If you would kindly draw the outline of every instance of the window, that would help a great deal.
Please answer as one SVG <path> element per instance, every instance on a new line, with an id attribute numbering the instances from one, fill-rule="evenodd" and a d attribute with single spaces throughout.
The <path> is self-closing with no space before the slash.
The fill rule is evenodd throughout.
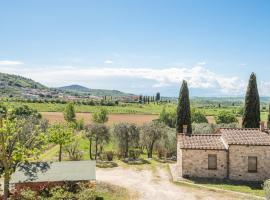
<path id="1" fill-rule="evenodd" d="M 217 168 L 217 155 L 215 154 L 209 154 L 208 157 L 208 169 L 211 170 L 216 170 Z"/>
<path id="2" fill-rule="evenodd" d="M 257 157 L 251 156 L 249 156 L 248 159 L 248 172 L 255 173 L 253 172 L 257 172 Z"/>

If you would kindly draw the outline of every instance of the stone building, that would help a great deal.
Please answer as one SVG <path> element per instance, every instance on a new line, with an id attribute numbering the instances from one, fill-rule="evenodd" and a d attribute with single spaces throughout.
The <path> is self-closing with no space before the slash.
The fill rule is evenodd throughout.
<path id="1" fill-rule="evenodd" d="M 214 178 L 248 181 L 262 181 L 270 178 L 270 136 L 268 132 L 262 124 L 260 129 L 220 129 L 214 134 L 193 134 L 189 135 L 184 133 L 177 136 L 177 166 L 176 168 L 178 177 L 191 177 Z"/>

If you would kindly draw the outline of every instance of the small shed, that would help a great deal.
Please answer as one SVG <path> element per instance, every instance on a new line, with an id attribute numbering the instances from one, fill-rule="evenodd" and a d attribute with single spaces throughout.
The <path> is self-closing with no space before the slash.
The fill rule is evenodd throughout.
<path id="1" fill-rule="evenodd" d="M 43 162 L 24 164 L 17 167 L 16 172 L 12 175 L 10 183 L 14 189 L 19 190 L 25 188 L 30 188 L 34 190 L 41 190 L 42 188 L 55 186 L 58 185 L 62 185 L 68 182 L 84 182 L 92 184 L 95 184 L 96 178 L 96 161 L 64 161 L 62 162 Z"/>

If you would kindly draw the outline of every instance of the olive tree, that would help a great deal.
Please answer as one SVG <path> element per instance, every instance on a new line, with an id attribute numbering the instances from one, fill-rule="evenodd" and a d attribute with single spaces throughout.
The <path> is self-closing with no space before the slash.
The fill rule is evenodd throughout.
<path id="1" fill-rule="evenodd" d="M 119 123 L 114 126 L 113 130 L 115 137 L 116 142 L 118 146 L 120 153 L 126 158 L 128 158 L 129 150 L 131 148 L 137 148 L 139 145 L 140 135 L 139 128 L 135 125 L 137 124 L 129 123 Z"/>
<path id="2" fill-rule="evenodd" d="M 152 158 L 153 151 L 155 143 L 160 140 L 161 140 L 164 135 L 164 133 L 165 135 L 167 130 L 166 125 L 157 121 L 153 121 L 143 125 L 141 128 L 141 132 L 140 137 L 141 145 L 146 147 L 148 156 L 148 158 Z"/>
<path id="3" fill-rule="evenodd" d="M 94 159 L 92 157 L 92 143 L 94 140 L 95 144 L 95 160 L 96 160 L 99 153 L 101 153 L 102 149 L 104 144 L 109 142 L 110 138 L 110 133 L 108 128 L 106 125 L 98 123 L 96 123 L 86 126 L 85 131 L 85 135 L 88 139 L 89 141 L 89 149 L 90 159 Z M 98 147 L 100 147 L 100 152 L 98 152 Z"/>

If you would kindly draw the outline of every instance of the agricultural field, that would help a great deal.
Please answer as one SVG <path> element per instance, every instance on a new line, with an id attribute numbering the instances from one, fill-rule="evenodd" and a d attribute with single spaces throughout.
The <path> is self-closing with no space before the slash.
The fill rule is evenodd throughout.
<path id="1" fill-rule="evenodd" d="M 149 114 L 109 114 L 109 119 L 107 123 L 107 125 L 111 126 L 117 123 L 122 122 L 134 123 L 138 125 L 141 125 L 147 122 L 149 122 L 159 117 L 159 115 Z M 60 123 L 65 121 L 64 118 L 63 113 L 61 112 L 41 112 L 42 115 L 45 120 L 46 118 L 49 122 L 50 123 Z M 82 119 L 85 123 L 86 124 L 90 124 L 92 121 L 92 114 L 90 113 L 76 113 L 76 116 L 77 120 L 81 120 Z"/>
<path id="2" fill-rule="evenodd" d="M 111 125 L 118 122 L 129 122 L 139 124 L 139 125 L 157 118 L 164 108 L 168 111 L 175 112 L 177 107 L 176 103 L 152 103 L 148 104 L 130 103 L 121 103 L 116 106 L 96 106 L 76 104 L 75 109 L 77 113 L 77 119 L 82 119 L 88 124 L 91 120 L 91 114 L 88 113 L 93 113 L 103 108 L 107 110 L 110 115 L 108 124 Z M 215 123 L 215 117 L 219 112 L 224 111 L 228 111 L 232 113 L 237 116 L 240 124 L 241 122 L 241 104 L 231 105 L 226 105 L 229 103 L 224 103 L 219 107 L 220 102 L 214 104 L 210 102 L 199 103 L 195 101 L 191 101 L 191 105 L 192 109 L 198 110 L 204 113 L 207 117 L 209 123 Z M 4 102 L 5 105 L 16 106 L 22 105 L 26 105 L 42 113 L 43 117 L 51 122 L 62 122 L 64 121 L 62 113 L 66 105 L 67 104 L 53 103 L 32 103 L 10 102 Z M 261 111 L 261 120 L 266 121 L 268 113 L 267 106 L 263 101 Z"/>

